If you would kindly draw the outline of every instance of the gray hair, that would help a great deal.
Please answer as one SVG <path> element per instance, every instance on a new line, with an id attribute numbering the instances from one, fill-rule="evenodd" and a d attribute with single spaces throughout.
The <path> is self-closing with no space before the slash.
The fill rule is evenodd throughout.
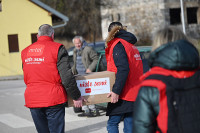
<path id="1" fill-rule="evenodd" d="M 50 37 L 54 34 L 54 30 L 51 25 L 47 24 L 44 24 L 40 26 L 38 32 L 38 36 L 49 36 Z"/>
<path id="2" fill-rule="evenodd" d="M 83 37 L 81 36 L 75 36 L 72 40 L 73 44 L 75 39 L 80 39 L 81 43 L 85 42 L 84 41 Z"/>

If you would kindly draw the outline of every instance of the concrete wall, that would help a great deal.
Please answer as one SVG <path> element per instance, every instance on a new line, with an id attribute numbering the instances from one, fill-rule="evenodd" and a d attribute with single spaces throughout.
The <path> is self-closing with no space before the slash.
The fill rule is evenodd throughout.
<path id="1" fill-rule="evenodd" d="M 146 45 L 146 43 L 150 43 L 151 38 L 152 40 L 152 35 L 154 34 L 156 30 L 167 25 L 170 25 L 170 8 L 180 8 L 180 0 L 126 0 L 108 0 L 113 2 L 113 6 L 108 8 L 104 7 L 101 8 L 102 22 L 102 34 L 103 39 L 105 39 L 107 35 L 107 28 L 112 21 L 119 21 L 123 23 L 121 24 L 128 26 L 128 30 L 136 35 L 140 42 L 140 45 Z M 188 25 L 186 20 L 186 26 L 187 34 L 189 34 L 195 38 L 199 38 L 200 37 L 199 28 L 199 24 L 192 24 Z M 199 5 L 200 0 L 184 0 L 184 10 L 188 7 L 198 7 Z M 177 25 L 173 25 L 182 29 L 182 26 L 183 25 L 179 24 Z M 185 19 L 187 19 L 186 16 L 186 10 L 185 12 Z"/>

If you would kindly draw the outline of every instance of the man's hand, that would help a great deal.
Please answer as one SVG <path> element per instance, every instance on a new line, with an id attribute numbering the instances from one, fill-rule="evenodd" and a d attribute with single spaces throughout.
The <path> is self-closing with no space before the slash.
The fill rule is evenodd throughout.
<path id="1" fill-rule="evenodd" d="M 83 101 L 87 102 L 85 101 L 88 101 L 81 96 L 78 100 L 73 100 L 74 104 L 74 107 L 82 107 L 83 105 Z"/>
<path id="2" fill-rule="evenodd" d="M 108 98 L 111 97 L 111 103 L 115 103 L 118 102 L 119 96 L 119 95 L 111 91 L 107 96 Z"/>
<path id="3" fill-rule="evenodd" d="M 88 70 L 87 68 L 86 73 L 91 73 L 92 72 L 89 68 Z"/>

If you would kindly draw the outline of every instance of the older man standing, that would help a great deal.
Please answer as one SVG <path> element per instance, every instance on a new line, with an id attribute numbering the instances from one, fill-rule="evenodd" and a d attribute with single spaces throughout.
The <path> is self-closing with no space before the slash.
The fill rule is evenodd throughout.
<path id="1" fill-rule="evenodd" d="M 87 46 L 87 44 L 83 38 L 82 36 L 75 36 L 72 41 L 74 43 L 75 47 L 73 55 L 73 58 L 74 64 L 72 68 L 72 72 L 75 74 L 83 74 L 93 72 L 95 71 L 98 60 L 98 56 L 96 52 L 92 49 L 92 47 Z M 89 105 L 87 106 L 83 106 L 82 109 L 84 111 L 83 113 L 78 115 L 80 117 L 86 116 L 89 117 L 94 117 L 100 115 L 98 110 L 97 110 L 95 105 Z"/>
<path id="2" fill-rule="evenodd" d="M 52 27 L 48 24 L 44 24 L 39 27 L 38 35 L 37 36 L 38 40 L 34 43 L 25 48 L 21 53 L 22 63 L 23 63 L 24 81 L 27 87 L 24 95 L 25 97 L 25 106 L 29 108 L 38 133 L 64 133 L 65 117 L 65 104 L 67 101 L 67 93 L 74 99 L 74 103 L 75 107 L 81 107 L 83 98 L 82 98 L 79 90 L 77 86 L 76 81 L 72 73 L 68 59 L 68 54 L 65 48 L 62 44 L 57 43 L 53 41 L 54 37 L 54 31 Z"/>

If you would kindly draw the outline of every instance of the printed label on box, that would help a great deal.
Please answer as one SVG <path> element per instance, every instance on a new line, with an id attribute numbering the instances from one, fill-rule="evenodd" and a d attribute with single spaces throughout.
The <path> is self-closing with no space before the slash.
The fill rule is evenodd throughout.
<path id="1" fill-rule="evenodd" d="M 91 79 L 81 80 L 77 80 L 76 79 L 77 85 L 80 91 L 82 96 L 93 95 L 99 94 L 110 93 L 110 82 L 109 78 L 98 78 L 96 79 Z"/>

